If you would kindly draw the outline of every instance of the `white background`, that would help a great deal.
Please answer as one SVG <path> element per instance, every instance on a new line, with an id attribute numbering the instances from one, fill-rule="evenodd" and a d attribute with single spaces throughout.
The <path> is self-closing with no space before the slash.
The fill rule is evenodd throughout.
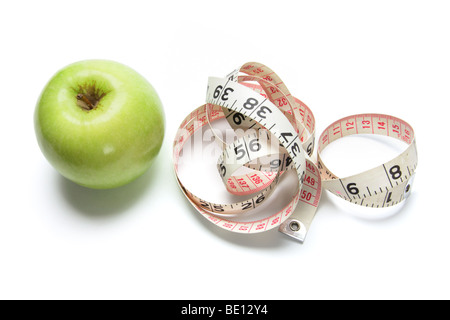
<path id="1" fill-rule="evenodd" d="M 0 88 L 2 112 L 0 130 L 1 147 L 0 222 L 0 298 L 5 299 L 320 299 L 450 299 L 449 226 L 446 148 L 449 116 L 450 62 L 450 5 L 448 1 L 134 1 L 77 1 L 9 1 L 0 3 Z M 415 129 L 419 154 L 419 163 L 411 197 L 396 214 L 378 220 L 349 213 L 328 194 L 324 195 L 305 243 L 300 245 L 275 230 L 253 236 L 237 235 L 220 230 L 198 214 L 179 191 L 172 170 L 171 143 L 178 125 L 189 112 L 204 102 L 207 76 L 221 76 L 249 61 L 262 62 L 276 71 L 294 94 L 314 110 L 318 133 L 334 120 L 347 115 L 364 112 L 387 113 L 407 120 Z M 33 114 L 37 98 L 44 85 L 57 70 L 72 62 L 91 58 L 111 59 L 129 65 L 147 78 L 160 94 L 166 113 L 166 136 L 162 150 L 153 166 L 143 177 L 122 188 L 105 191 L 85 189 L 63 179 L 45 160 L 35 140 Z"/>

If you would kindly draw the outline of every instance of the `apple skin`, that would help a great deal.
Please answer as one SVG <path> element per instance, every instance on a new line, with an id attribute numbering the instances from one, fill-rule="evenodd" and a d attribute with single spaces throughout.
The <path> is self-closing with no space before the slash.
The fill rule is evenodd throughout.
<path id="1" fill-rule="evenodd" d="M 35 132 L 40 149 L 48 161 L 61 175 L 78 184 L 92 189 L 108 189 L 122 186 L 134 180 L 148 170 L 160 150 L 163 141 L 165 128 L 164 110 L 161 101 L 153 87 L 145 78 L 129 67 L 117 62 L 106 60 L 87 60 L 74 63 L 63 68 L 52 77 L 43 90 L 37 102 L 34 117 Z M 93 87 L 104 95 L 93 110 L 84 110 L 78 102 L 77 95 L 84 90 Z"/>

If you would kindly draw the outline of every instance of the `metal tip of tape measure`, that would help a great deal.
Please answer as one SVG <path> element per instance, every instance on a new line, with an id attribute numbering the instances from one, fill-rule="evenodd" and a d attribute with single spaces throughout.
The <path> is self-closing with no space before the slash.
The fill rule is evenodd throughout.
<path id="1" fill-rule="evenodd" d="M 279 230 L 282 233 L 298 241 L 299 241 L 302 245 L 306 237 L 306 228 L 304 224 L 300 221 L 296 219 L 288 219 L 280 225 Z"/>

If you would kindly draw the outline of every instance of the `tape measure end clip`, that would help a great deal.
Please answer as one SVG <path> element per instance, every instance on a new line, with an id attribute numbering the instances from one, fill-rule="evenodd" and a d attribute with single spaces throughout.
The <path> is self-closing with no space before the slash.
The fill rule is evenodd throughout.
<path id="1" fill-rule="evenodd" d="M 299 220 L 290 218 L 291 219 L 288 219 L 280 225 L 279 230 L 282 233 L 298 241 L 302 244 L 303 244 L 306 236 L 306 226 L 300 221 Z"/>

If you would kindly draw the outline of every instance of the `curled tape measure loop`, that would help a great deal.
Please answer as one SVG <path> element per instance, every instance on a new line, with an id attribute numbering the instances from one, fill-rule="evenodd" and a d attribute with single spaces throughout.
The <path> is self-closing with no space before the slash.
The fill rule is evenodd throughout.
<path id="1" fill-rule="evenodd" d="M 239 233 L 257 233 L 277 228 L 281 232 L 303 242 L 316 212 L 322 191 L 322 183 L 327 190 L 353 203 L 375 207 L 397 204 L 410 193 L 410 187 L 417 163 L 413 129 L 407 123 L 397 118 L 381 115 L 357 115 L 339 120 L 328 127 L 320 137 L 316 165 L 309 157 L 313 154 L 315 135 L 315 121 L 312 111 L 302 102 L 293 96 L 279 76 L 263 64 L 251 62 L 234 71 L 224 78 L 209 77 L 205 104 L 189 114 L 181 124 L 174 140 L 173 150 L 174 168 L 180 188 L 192 205 L 209 221 L 224 229 Z M 320 152 L 330 143 L 349 134 L 368 133 L 396 136 L 411 146 L 398 157 L 381 166 L 358 175 L 340 179 L 328 170 L 320 157 Z M 219 203 L 200 198 L 185 187 L 179 176 L 179 167 L 185 145 L 199 130 L 209 128 L 222 151 L 216 161 L 217 172 L 229 194 L 240 197 L 239 201 L 228 203 Z M 295 172 L 297 182 L 294 195 L 281 209 L 264 217 L 252 216 L 252 210 L 265 204 L 287 172 Z M 233 131 L 233 141 L 224 140 L 214 126 L 214 122 L 225 119 Z M 386 177 L 383 181 L 380 177 L 383 169 Z"/>
<path id="2" fill-rule="evenodd" d="M 417 149 L 413 129 L 408 123 L 396 117 L 380 114 L 357 114 L 336 121 L 326 128 L 319 139 L 317 161 L 324 188 L 336 195 L 348 201 L 362 206 L 380 208 L 398 204 L 409 196 L 417 165 Z M 403 152 L 392 160 L 370 170 L 344 178 L 339 178 L 326 167 L 320 156 L 321 152 L 331 143 L 344 137 L 358 134 L 364 134 L 388 136 L 399 140 L 409 145 Z"/>

